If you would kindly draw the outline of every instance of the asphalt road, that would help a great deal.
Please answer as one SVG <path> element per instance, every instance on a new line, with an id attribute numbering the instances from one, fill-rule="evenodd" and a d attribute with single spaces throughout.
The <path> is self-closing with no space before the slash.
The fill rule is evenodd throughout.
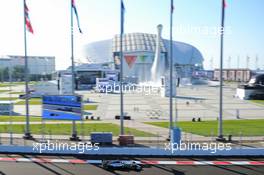
<path id="1" fill-rule="evenodd" d="M 139 174 L 146 175 L 209 175 L 264 175 L 264 165 L 222 165 L 184 165 L 152 165 L 145 167 L 140 173 L 132 171 L 116 171 L 112 172 L 104 170 L 101 165 L 83 164 L 61 163 L 46 163 L 30 162 L 0 161 L 0 175 L 115 175 L 127 175 Z M 42 157 L 33 157 L 36 158 L 40 158 L 63 159 L 72 159 L 72 157 L 64 157 L 62 156 L 58 157 L 44 156 L 46 157 L 40 156 Z M 9 158 L 20 157 L 27 157 L 29 156 L 6 155 L 1 155 L 1 158 L 5 156 Z M 256 159 L 234 159 L 241 161 L 251 161 Z M 174 159 L 172 160 L 181 161 L 192 160 L 194 159 Z M 169 160 L 165 159 L 151 158 L 153 160 Z M 264 159 L 258 159 L 255 161 L 264 161 Z M 220 159 L 223 161 L 228 161 L 228 159 Z M 199 159 L 205 161 L 207 160 L 201 159 Z"/>
<path id="2" fill-rule="evenodd" d="M 3 175 L 111 175 L 115 174 L 120 175 L 126 174 L 130 175 L 134 174 L 151 175 L 196 175 L 264 175 L 264 166 L 186 166 L 164 165 L 152 165 L 151 167 L 145 168 L 140 173 L 132 171 L 118 171 L 110 172 L 105 170 L 100 166 L 91 165 L 87 164 L 74 164 L 54 163 L 56 164 L 48 163 L 34 163 L 0 162 L 0 174 Z"/>

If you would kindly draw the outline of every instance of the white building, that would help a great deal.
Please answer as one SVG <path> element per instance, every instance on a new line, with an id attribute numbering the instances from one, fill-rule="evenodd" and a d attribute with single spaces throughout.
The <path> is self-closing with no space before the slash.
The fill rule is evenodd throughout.
<path id="1" fill-rule="evenodd" d="M 155 56 L 156 45 L 157 35 L 153 34 L 141 33 L 129 33 L 123 35 L 123 53 L 124 59 L 123 69 L 124 77 L 137 77 L 140 82 L 149 81 L 151 78 L 151 69 Z M 115 35 L 114 38 L 106 40 L 94 42 L 86 45 L 84 48 L 84 54 L 87 60 L 91 64 L 101 64 L 105 63 L 112 64 L 115 69 L 118 70 L 120 69 L 120 60 L 119 56 L 120 48 L 120 39 L 119 35 Z M 202 67 L 204 58 L 198 49 L 193 46 L 189 44 L 176 41 L 173 41 L 173 62 L 179 76 L 183 78 L 186 77 L 191 77 L 193 71 L 198 68 Z M 166 39 L 161 38 L 160 43 L 160 58 L 165 64 L 163 72 L 165 73 L 168 71 L 169 61 L 169 47 L 170 41 Z"/>
<path id="2" fill-rule="evenodd" d="M 55 71 L 55 57 L 49 56 L 28 56 L 28 63 L 29 73 L 32 74 L 44 75 L 54 73 Z M 12 67 L 19 66 L 23 66 L 25 65 L 25 61 L 24 56 L 9 55 L 7 56 L 1 56 L 0 59 L 0 69 L 6 68 L 11 66 Z"/>

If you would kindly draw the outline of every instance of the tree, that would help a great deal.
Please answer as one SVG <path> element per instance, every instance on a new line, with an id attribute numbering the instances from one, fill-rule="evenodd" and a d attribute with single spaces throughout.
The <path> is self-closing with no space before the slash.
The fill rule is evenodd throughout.
<path id="1" fill-rule="evenodd" d="M 0 68 L 0 79 L 2 83 L 4 80 L 4 68 Z"/>
<path id="2" fill-rule="evenodd" d="M 3 77 L 4 81 L 9 81 L 9 69 L 7 66 L 5 69 L 4 67 L 3 73 Z"/>
<path id="3" fill-rule="evenodd" d="M 15 79 L 18 80 L 16 79 L 24 80 L 25 74 L 25 70 L 24 66 L 21 66 L 17 65 L 19 66 L 14 66 L 12 71 L 12 75 L 13 79 Z"/>

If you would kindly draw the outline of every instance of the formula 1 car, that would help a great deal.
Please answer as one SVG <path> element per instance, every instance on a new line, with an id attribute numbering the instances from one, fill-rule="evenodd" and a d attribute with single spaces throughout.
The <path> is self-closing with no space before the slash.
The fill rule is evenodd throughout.
<path id="1" fill-rule="evenodd" d="M 103 161 L 102 164 L 103 168 L 109 170 L 128 170 L 141 171 L 143 166 L 138 163 L 134 161 L 129 161 L 113 160 L 105 160 L 107 161 Z"/>

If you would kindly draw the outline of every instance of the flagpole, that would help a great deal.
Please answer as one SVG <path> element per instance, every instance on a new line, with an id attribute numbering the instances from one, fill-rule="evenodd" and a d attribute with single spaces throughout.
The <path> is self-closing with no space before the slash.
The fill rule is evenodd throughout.
<path id="1" fill-rule="evenodd" d="M 217 140 L 221 141 L 226 140 L 223 137 L 223 50 L 224 32 L 224 26 L 225 8 L 225 0 L 222 0 L 222 4 L 221 21 L 221 29 L 222 29 L 220 41 L 220 87 L 219 107 L 219 112 L 218 129 L 218 136 Z"/>
<path id="2" fill-rule="evenodd" d="M 122 91 L 123 83 L 123 41 L 124 25 L 124 7 L 123 0 L 119 1 L 121 2 L 121 17 L 120 34 L 120 59 L 121 63 L 119 64 L 121 64 L 120 71 L 120 135 L 124 135 L 124 118 L 123 114 L 124 116 L 123 107 L 123 89 Z"/>
<path id="3" fill-rule="evenodd" d="M 25 12 L 26 0 L 23 0 L 23 4 L 24 22 L 24 51 L 25 67 L 25 91 L 26 95 L 25 98 L 26 116 L 26 126 L 24 136 L 23 138 L 28 140 L 33 139 L 33 138 L 30 132 L 30 128 L 29 113 L 29 84 L 28 86 L 29 79 L 28 64 L 27 47 L 27 37 L 26 20 L 26 16 Z"/>
<path id="4" fill-rule="evenodd" d="M 169 128 L 169 137 L 171 140 L 171 131 L 173 127 L 173 101 L 172 96 L 173 90 L 172 92 L 173 85 L 172 80 L 173 82 L 173 75 L 172 77 L 173 71 L 173 59 L 172 42 L 172 30 L 173 14 L 173 0 L 171 0 L 171 4 L 170 19 L 170 76 L 169 74 L 170 78 L 170 89 L 169 106 L 170 123 Z"/>
<path id="5" fill-rule="evenodd" d="M 73 30 L 74 32 L 73 27 L 73 0 L 70 0 L 71 4 L 70 9 L 71 7 L 71 25 L 70 23 L 71 27 L 71 66 L 72 82 L 72 95 L 74 95 L 75 89 L 75 73 L 74 56 L 74 35 Z M 79 137 L 77 135 L 76 124 L 74 120 L 72 122 L 72 137 L 71 135 L 70 140 L 74 141 L 78 141 L 79 139 Z"/>

